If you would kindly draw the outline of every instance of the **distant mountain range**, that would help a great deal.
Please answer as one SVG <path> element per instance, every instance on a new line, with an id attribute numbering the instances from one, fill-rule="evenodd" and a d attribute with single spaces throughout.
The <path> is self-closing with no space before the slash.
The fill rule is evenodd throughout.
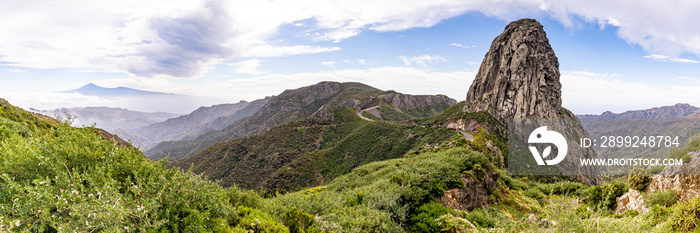
<path id="1" fill-rule="evenodd" d="M 107 100 L 105 105 L 109 105 L 109 107 L 119 107 L 142 112 L 167 112 L 179 114 L 183 114 L 188 113 L 201 106 L 211 105 L 211 103 L 221 103 L 221 101 L 210 97 L 193 96 L 170 93 L 146 91 L 126 87 L 106 88 L 90 83 L 77 89 L 57 92 L 60 93 L 74 93 L 89 96 L 95 96 Z"/>
<path id="2" fill-rule="evenodd" d="M 207 132 L 188 140 L 172 141 L 165 141 L 146 151 L 146 155 L 153 159 L 159 159 L 168 156 L 173 160 L 188 157 L 194 155 L 217 142 L 223 142 L 245 136 L 263 133 L 272 127 L 291 121 L 303 119 L 311 115 L 324 105 L 330 105 L 340 107 L 354 107 L 359 110 L 382 105 L 386 111 L 383 116 L 399 113 L 403 113 L 409 118 L 401 117 L 402 120 L 413 118 L 427 117 L 443 110 L 457 101 L 442 95 L 415 96 L 403 94 L 392 91 L 383 91 L 361 83 L 320 82 L 314 85 L 291 90 L 287 90 L 277 96 L 272 97 L 257 111 L 251 115 L 234 122 L 224 128 Z"/>
<path id="3" fill-rule="evenodd" d="M 700 133 L 700 108 L 687 104 L 683 104 L 679 103 L 671 106 L 665 106 L 642 110 L 627 111 L 622 113 L 614 113 L 607 111 L 599 115 L 578 115 L 578 116 L 584 127 L 590 134 L 593 139 L 598 139 L 602 136 L 645 136 L 654 135 L 679 137 L 679 141 L 682 145 L 689 139 Z M 667 156 L 670 151 L 665 147 L 641 147 L 622 150 L 615 148 L 602 147 L 597 149 L 600 155 L 605 158 L 630 158 L 647 157 L 662 158 Z"/>
<path id="4" fill-rule="evenodd" d="M 179 96 L 183 97 L 186 95 L 180 95 L 171 93 L 155 92 L 140 90 L 124 87 L 109 88 L 101 87 L 92 83 L 89 83 L 77 89 L 58 92 L 61 93 L 77 93 L 85 95 L 105 97 L 119 97 L 142 96 L 167 96 L 172 97 Z"/>
<path id="5" fill-rule="evenodd" d="M 180 116 L 176 114 L 160 112 L 150 113 L 134 111 L 120 108 L 98 107 L 78 107 L 74 108 L 63 108 L 51 110 L 45 110 L 29 109 L 33 112 L 53 117 L 59 117 L 65 120 L 68 116 L 73 117 L 73 126 L 78 127 L 85 125 L 89 127 L 94 123 L 96 127 L 101 128 L 113 133 L 120 129 L 125 130 L 132 130 L 155 123 L 164 121 L 170 118 Z"/>
<path id="6" fill-rule="evenodd" d="M 147 150 L 159 143 L 163 141 L 170 141 L 194 138 L 199 135 L 207 132 L 211 130 L 219 130 L 242 118 L 250 115 L 257 111 L 268 101 L 270 97 L 250 102 L 243 101 L 233 104 L 221 104 L 208 107 L 201 107 L 189 114 L 169 119 L 131 130 L 117 130 L 115 133 L 127 139 L 131 139 L 134 144 L 139 145 L 143 150 Z"/>
<path id="7" fill-rule="evenodd" d="M 582 119 L 591 118 L 605 119 L 626 118 L 652 119 L 669 118 L 678 118 L 690 115 L 699 112 L 700 108 L 691 105 L 686 103 L 679 103 L 672 106 L 667 106 L 657 107 L 649 109 L 643 110 L 634 110 L 616 114 L 610 111 L 607 111 L 599 115 L 593 115 L 589 114 L 583 115 L 578 115 L 578 117 Z"/>

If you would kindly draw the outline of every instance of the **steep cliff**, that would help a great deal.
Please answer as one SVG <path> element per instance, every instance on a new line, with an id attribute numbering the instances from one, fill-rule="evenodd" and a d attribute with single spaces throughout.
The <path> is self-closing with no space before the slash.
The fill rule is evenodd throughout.
<path id="1" fill-rule="evenodd" d="M 599 172 L 587 167 L 582 167 L 577 164 L 579 158 L 593 158 L 598 156 L 591 148 L 584 149 L 573 143 L 568 143 L 568 153 L 564 161 L 554 166 L 540 166 L 532 163 L 532 156 L 524 143 L 528 141 L 527 137 L 535 128 L 523 127 L 524 121 L 530 121 L 538 125 L 549 125 L 549 130 L 559 130 L 568 141 L 576 141 L 581 137 L 589 137 L 578 118 L 566 108 L 562 107 L 559 62 L 540 23 L 533 19 L 521 19 L 508 24 L 503 33 L 494 39 L 467 94 L 464 112 L 487 112 L 506 125 L 514 124 L 519 127 L 510 127 L 509 137 L 515 148 L 509 151 L 509 170 L 522 174 L 555 174 L 571 176 L 586 183 L 595 184 L 600 182 Z M 510 154 L 524 155 L 517 157 Z M 514 138 L 520 139 L 516 143 Z"/>
<path id="2" fill-rule="evenodd" d="M 533 19 L 523 19 L 512 22 L 507 26 L 502 34 L 495 38 L 480 67 L 479 71 L 469 89 L 464 110 L 472 112 L 487 111 L 498 119 L 504 122 L 509 118 L 523 118 L 528 117 L 545 118 L 570 117 L 574 115 L 561 106 L 561 86 L 558 60 L 551 47 L 541 24 Z"/>

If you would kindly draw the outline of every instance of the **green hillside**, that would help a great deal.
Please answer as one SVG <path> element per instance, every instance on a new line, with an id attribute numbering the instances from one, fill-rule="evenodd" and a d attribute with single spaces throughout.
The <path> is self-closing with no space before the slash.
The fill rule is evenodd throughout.
<path id="1" fill-rule="evenodd" d="M 309 187 L 327 183 L 337 177 L 347 173 L 357 166 L 371 162 L 400 157 L 411 150 L 426 150 L 426 144 L 433 145 L 448 143 L 466 143 L 455 130 L 436 127 L 406 126 L 388 122 L 368 121 L 360 119 L 355 113 L 355 107 L 340 108 L 328 105 L 324 109 L 327 113 L 315 113 L 315 115 L 327 115 L 328 119 L 318 120 L 316 116 L 303 120 L 291 122 L 275 127 L 265 133 L 215 144 L 194 156 L 173 162 L 174 165 L 187 169 L 192 165 L 194 172 L 206 174 L 210 178 L 221 181 L 223 187 L 235 184 L 245 188 L 282 189 L 290 190 L 301 187 Z"/>
<path id="2" fill-rule="evenodd" d="M 337 106 L 350 103 L 354 100 L 361 102 L 370 102 L 371 97 L 384 93 L 380 90 L 360 83 L 333 83 L 328 82 L 293 90 L 288 90 L 273 98 L 257 112 L 250 116 L 239 120 L 221 130 L 213 130 L 189 140 L 169 141 L 162 142 L 146 152 L 152 160 L 168 157 L 173 160 L 191 156 L 218 142 L 222 142 L 249 135 L 261 133 L 271 127 L 291 121 L 301 119 L 308 116 L 325 104 L 332 104 Z M 319 98 L 309 98 L 314 96 Z"/>
<path id="3" fill-rule="evenodd" d="M 165 141 L 144 152 L 152 159 L 159 159 L 167 157 L 171 160 L 175 160 L 191 156 L 218 142 L 223 142 L 242 137 L 262 133 L 275 126 L 292 121 L 304 119 L 314 113 L 323 105 L 330 105 L 340 107 L 355 107 L 361 109 L 377 106 L 387 105 L 387 99 L 395 99 L 409 110 L 402 110 L 392 106 L 388 111 L 401 113 L 389 120 L 401 120 L 427 116 L 440 111 L 455 101 L 445 96 L 415 96 L 402 94 L 391 91 L 383 91 L 361 83 L 351 82 L 342 83 L 332 82 L 321 82 L 313 85 L 291 90 L 287 90 L 277 96 L 272 97 L 260 110 L 250 116 L 243 118 L 220 130 L 213 130 L 188 140 L 170 141 Z"/>
<path id="4" fill-rule="evenodd" d="M 478 150 L 484 146 L 478 138 L 503 138 L 490 133 L 499 126 L 488 126 L 491 130 L 479 130 L 474 141 L 465 144 L 453 143 L 401 153 L 395 158 L 382 157 L 370 162 L 372 156 L 389 155 L 407 145 L 396 137 L 409 133 L 417 141 L 450 138 L 454 133 L 444 133 L 429 126 L 404 126 L 388 122 L 360 121 L 352 108 L 325 107 L 306 120 L 290 122 L 268 132 L 283 132 L 282 136 L 263 134 L 226 143 L 253 151 L 260 150 L 279 151 L 276 157 L 263 156 L 259 167 L 251 163 L 250 169 L 268 166 L 293 151 L 313 151 L 303 155 L 311 159 L 284 166 L 301 172 L 303 166 L 336 167 L 345 176 L 330 169 L 327 176 L 336 178 L 322 185 L 289 193 L 269 192 L 258 193 L 235 186 L 227 188 L 191 171 L 165 168 L 165 161 L 152 162 L 138 150 L 123 146 L 101 135 L 93 128 L 71 128 L 68 122 L 61 123 L 35 115 L 1 101 L 2 113 L 0 120 L 0 232 L 607 232 L 693 232 L 700 224 L 700 197 L 681 200 L 671 191 L 643 193 L 650 209 L 647 213 L 630 212 L 614 215 L 615 200 L 628 189 L 639 184 L 638 179 L 608 182 L 600 186 L 590 186 L 575 182 L 538 183 L 527 177 L 513 178 L 492 164 L 490 156 Z M 446 111 L 434 117 L 414 122 L 438 124 L 458 115 L 482 118 L 484 123 L 493 119 L 480 113 L 461 113 Z M 268 176 L 286 179 L 313 173 L 284 173 L 286 168 L 259 174 L 291 174 L 287 176 Z M 697 149 L 696 139 L 688 146 L 673 153 L 672 158 Z M 271 139 L 255 149 L 246 140 Z M 302 181 L 306 176 L 287 185 L 308 185 Z M 317 145 L 318 135 L 324 137 Z M 356 154 L 343 153 L 355 150 Z M 270 179 L 266 182 L 282 182 Z"/>

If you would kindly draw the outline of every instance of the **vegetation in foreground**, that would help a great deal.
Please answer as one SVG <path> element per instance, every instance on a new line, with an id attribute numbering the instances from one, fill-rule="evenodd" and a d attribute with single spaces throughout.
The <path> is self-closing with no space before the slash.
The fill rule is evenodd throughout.
<path id="1" fill-rule="evenodd" d="M 612 181 L 600 186 L 589 186 L 575 182 L 539 183 L 528 177 L 513 178 L 493 165 L 487 155 L 463 146 L 411 153 L 399 158 L 369 163 L 356 168 L 326 185 L 285 194 L 271 193 L 262 196 L 255 192 L 234 186 L 225 188 L 200 176 L 177 169 L 166 169 L 163 162 L 152 163 L 139 151 L 123 147 L 103 138 L 91 128 L 77 129 L 62 123 L 39 119 L 32 115 L 11 114 L 15 119 L 8 117 L 8 110 L 3 110 L 0 123 L 0 231 L 27 232 L 338 232 L 551 232 L 642 232 L 695 231 L 700 222 L 700 197 L 682 201 L 672 192 L 646 193 L 651 211 L 641 214 L 632 211 L 619 215 L 612 214 L 616 198 L 627 190 L 630 184 Z M 498 174 L 495 185 L 489 191 L 486 206 L 460 210 L 446 208 L 439 200 L 448 190 L 468 188 L 466 180 L 485 183 L 484 175 L 490 172 Z"/>

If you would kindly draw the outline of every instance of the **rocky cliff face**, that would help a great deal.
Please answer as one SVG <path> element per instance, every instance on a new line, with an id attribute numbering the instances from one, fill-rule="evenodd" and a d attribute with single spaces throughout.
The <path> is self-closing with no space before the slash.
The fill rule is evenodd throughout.
<path id="1" fill-rule="evenodd" d="M 450 105 L 456 104 L 456 100 L 455 100 L 443 95 L 409 95 L 398 93 L 393 93 L 389 94 L 384 94 L 377 97 L 382 99 L 388 103 L 392 104 L 396 107 L 403 110 L 408 110 L 427 107 L 433 105 L 437 105 L 442 103 L 446 103 Z"/>
<path id="2" fill-rule="evenodd" d="M 533 19 L 523 19 L 512 22 L 506 26 L 504 32 L 494 39 L 467 94 L 464 112 L 475 112 L 484 111 L 489 113 L 504 124 L 508 126 L 510 119 L 543 119 L 537 121 L 542 125 L 549 125 L 550 129 L 560 129 L 568 132 L 562 132 L 568 141 L 578 141 L 579 137 L 590 137 L 576 116 L 568 110 L 562 106 L 560 76 L 558 60 L 540 23 Z M 599 172 L 578 165 L 578 158 L 590 158 L 597 157 L 596 153 L 590 148 L 584 149 L 569 142 L 567 159 L 556 165 L 556 169 L 563 172 L 557 174 L 565 174 L 590 184 L 596 184 L 600 182 Z M 537 169 L 531 169 L 528 162 L 519 158 L 532 158 L 528 150 L 526 157 L 519 157 L 517 161 L 513 160 L 514 156 L 509 156 L 509 171 L 514 163 L 523 169 L 513 168 L 526 174 L 535 174 L 529 172 Z M 510 133 L 526 142 L 532 129 L 522 128 Z"/>
<path id="3" fill-rule="evenodd" d="M 561 86 L 558 60 L 551 47 L 541 24 L 533 19 L 522 19 L 511 23 L 506 27 L 504 32 L 493 41 L 468 92 L 464 111 L 487 111 L 502 122 L 506 122 L 508 118 L 524 118 L 528 117 L 543 118 L 556 118 L 562 115 L 573 115 L 561 106 Z"/>
<path id="4" fill-rule="evenodd" d="M 650 176 L 650 183 L 646 191 L 650 192 L 672 190 L 680 197 L 680 200 L 686 200 L 700 195 L 700 176 L 698 170 L 700 167 L 700 151 L 695 151 L 690 153 L 691 159 L 690 163 L 682 166 L 666 166 L 662 172 L 656 175 Z"/>

